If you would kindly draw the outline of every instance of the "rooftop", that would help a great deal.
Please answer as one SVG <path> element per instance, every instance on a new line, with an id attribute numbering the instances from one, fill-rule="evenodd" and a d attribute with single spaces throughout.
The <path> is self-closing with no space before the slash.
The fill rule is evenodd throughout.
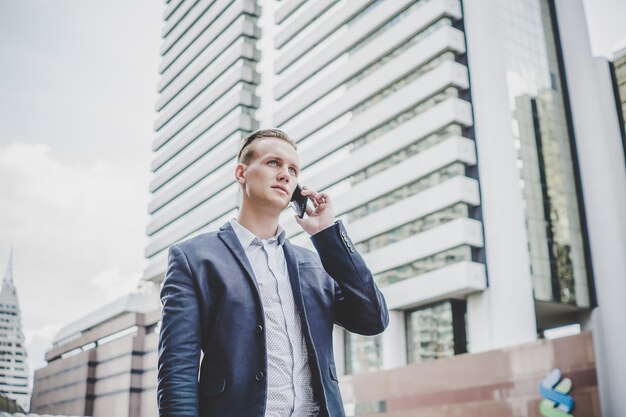
<path id="1" fill-rule="evenodd" d="M 143 313 L 156 310 L 159 306 L 159 300 L 156 292 L 151 293 L 131 293 L 105 305 L 89 314 L 67 325 L 61 329 L 53 341 L 53 345 L 62 344 L 63 340 L 72 339 L 83 332 L 91 329 L 124 313 L 131 312 Z"/>

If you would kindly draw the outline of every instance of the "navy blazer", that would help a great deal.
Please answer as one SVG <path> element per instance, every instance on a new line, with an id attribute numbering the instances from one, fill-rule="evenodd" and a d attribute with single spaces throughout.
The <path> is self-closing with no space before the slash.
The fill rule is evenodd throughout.
<path id="1" fill-rule="evenodd" d="M 264 417 L 266 401 L 266 371 L 267 363 L 264 315 L 256 281 L 246 255 L 231 225 L 227 223 L 217 232 L 203 234 L 172 246 L 169 250 L 168 268 L 161 291 L 163 308 L 158 351 L 158 405 L 160 417 Z M 296 308 L 301 320 L 310 363 L 315 398 L 320 404 L 320 416 L 345 417 L 334 363 L 332 337 L 333 325 L 337 323 L 349 331 L 365 335 L 374 335 L 382 332 L 388 324 L 388 312 L 383 296 L 377 287 L 369 270 L 351 242 L 341 221 L 337 221 L 334 225 L 312 236 L 311 240 L 318 253 L 290 244 L 286 238 L 283 247 Z M 203 355 L 200 368 L 200 351 Z"/>

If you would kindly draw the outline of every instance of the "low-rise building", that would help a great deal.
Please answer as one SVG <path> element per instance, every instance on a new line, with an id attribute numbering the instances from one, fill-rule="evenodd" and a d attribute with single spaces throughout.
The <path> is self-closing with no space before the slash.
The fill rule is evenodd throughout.
<path id="1" fill-rule="evenodd" d="M 156 398 L 157 330 L 160 317 L 160 308 L 156 294 L 137 294 L 128 295 L 113 302 L 62 329 L 53 342 L 52 349 L 46 353 L 47 365 L 35 372 L 31 412 L 44 414 L 62 414 L 101 417 L 156 417 Z"/>

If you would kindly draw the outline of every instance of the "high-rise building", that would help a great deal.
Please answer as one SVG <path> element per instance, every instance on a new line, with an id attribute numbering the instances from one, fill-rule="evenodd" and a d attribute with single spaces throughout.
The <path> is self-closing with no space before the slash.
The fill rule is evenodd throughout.
<path id="1" fill-rule="evenodd" d="M 13 279 L 13 247 L 10 254 L 7 268 L 4 276 L 0 293 L 0 392 L 16 402 L 24 410 L 29 410 L 31 391 L 29 380 L 29 370 L 24 336 L 22 328 L 20 307 L 16 289 Z"/>
<path id="2" fill-rule="evenodd" d="M 344 374 L 365 374 L 468 352 L 473 353 L 533 342 L 553 328 L 574 324 L 592 331 L 597 356 L 603 412 L 611 416 L 624 405 L 617 388 L 626 385 L 626 364 L 618 358 L 626 347 L 626 333 L 617 331 L 625 311 L 626 284 L 615 279 L 626 274 L 625 220 L 620 214 L 626 207 L 626 174 L 607 62 L 592 58 L 581 0 L 326 0 L 202 1 L 194 2 L 168 1 L 165 20 L 161 91 L 151 190 L 147 280 L 162 281 L 168 245 L 218 227 L 238 213 L 238 187 L 232 174 L 240 137 L 257 127 L 281 127 L 298 142 L 303 184 L 333 194 L 337 217 L 342 218 L 386 297 L 391 313 L 390 327 L 382 336 L 360 337 L 336 328 L 335 355 L 338 370 Z M 311 245 L 287 210 L 281 221 L 294 244 Z"/>
<path id="3" fill-rule="evenodd" d="M 260 32 L 256 23 L 261 9 L 254 0 L 180 1 L 168 1 L 164 15 L 161 76 L 158 86 L 160 97 L 156 105 L 158 116 L 155 123 L 156 137 L 153 142 L 154 158 L 151 166 L 154 176 L 150 184 L 152 196 L 148 209 L 151 217 L 147 230 L 149 241 L 146 251 L 148 266 L 145 272 L 146 279 L 157 279 L 164 272 L 168 246 L 191 235 L 214 229 L 233 216 L 238 204 L 237 191 L 231 170 L 242 134 L 258 127 L 254 114 L 260 103 L 254 89 L 260 78 L 255 65 L 260 56 L 256 44 Z"/>

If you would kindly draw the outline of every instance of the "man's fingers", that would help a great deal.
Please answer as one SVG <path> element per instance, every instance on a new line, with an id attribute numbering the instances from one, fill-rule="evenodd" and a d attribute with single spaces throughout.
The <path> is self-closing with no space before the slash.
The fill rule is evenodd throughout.
<path id="1" fill-rule="evenodd" d="M 329 203 L 330 198 L 328 194 L 324 193 L 319 193 L 305 187 L 306 186 L 301 186 L 302 190 L 301 194 L 308 197 L 314 204 L 315 208 L 316 207 L 321 204 L 325 204 Z"/>
<path id="2" fill-rule="evenodd" d="M 310 199 L 308 200 L 311 200 L 315 207 L 317 206 L 318 202 L 315 197 L 314 192 L 309 193 L 305 194 L 303 191 L 303 195 L 305 195 Z M 308 209 L 308 206 L 307 207 Z"/>

